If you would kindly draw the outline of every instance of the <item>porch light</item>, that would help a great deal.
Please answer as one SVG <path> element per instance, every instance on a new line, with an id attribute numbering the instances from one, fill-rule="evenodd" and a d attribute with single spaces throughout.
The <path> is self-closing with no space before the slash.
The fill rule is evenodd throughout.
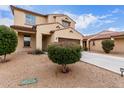
<path id="1" fill-rule="evenodd" d="M 111 38 L 111 40 L 114 40 L 114 38 Z"/>
<path id="2" fill-rule="evenodd" d="M 68 18 L 64 18 L 67 19 L 68 21 Z"/>

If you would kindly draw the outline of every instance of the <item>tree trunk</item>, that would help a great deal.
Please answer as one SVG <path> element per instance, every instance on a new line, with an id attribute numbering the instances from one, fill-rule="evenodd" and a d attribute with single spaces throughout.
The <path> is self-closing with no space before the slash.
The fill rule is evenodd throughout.
<path id="1" fill-rule="evenodd" d="M 4 56 L 3 62 L 6 62 L 6 53 Z"/>
<path id="2" fill-rule="evenodd" d="M 63 64 L 62 67 L 62 71 L 63 73 L 67 73 L 67 69 L 66 64 Z"/>

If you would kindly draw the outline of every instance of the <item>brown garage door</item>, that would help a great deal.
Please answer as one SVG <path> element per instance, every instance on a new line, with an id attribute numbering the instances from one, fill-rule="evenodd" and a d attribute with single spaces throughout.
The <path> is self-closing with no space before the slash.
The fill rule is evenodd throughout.
<path id="1" fill-rule="evenodd" d="M 60 42 L 62 42 L 69 43 L 67 42 L 72 43 L 80 44 L 80 40 L 72 39 L 63 38 L 59 38 L 58 41 Z"/>

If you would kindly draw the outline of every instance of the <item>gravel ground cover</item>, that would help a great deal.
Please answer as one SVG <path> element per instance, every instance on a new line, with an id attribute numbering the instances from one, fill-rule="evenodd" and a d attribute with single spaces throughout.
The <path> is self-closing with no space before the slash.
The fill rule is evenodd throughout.
<path id="1" fill-rule="evenodd" d="M 89 87 L 87 88 L 94 87 L 94 88 L 101 87 L 124 87 L 124 77 L 122 77 L 119 75 L 101 68 L 97 67 L 93 65 L 82 62 L 78 62 L 75 64 L 70 65 L 68 66 L 72 69 L 71 70 L 70 72 L 66 74 L 60 73 L 60 68 L 62 67 L 51 62 L 45 54 L 41 55 L 33 55 L 25 53 L 19 53 L 17 54 L 11 54 L 8 58 L 10 61 L 6 63 L 0 63 L 0 87 L 8 88 L 6 87 L 13 88 L 36 88 L 76 88 L 80 88 Z M 28 79 L 31 78 L 37 78 L 38 82 L 37 83 L 28 85 L 20 86 L 20 81 L 24 79 Z"/>

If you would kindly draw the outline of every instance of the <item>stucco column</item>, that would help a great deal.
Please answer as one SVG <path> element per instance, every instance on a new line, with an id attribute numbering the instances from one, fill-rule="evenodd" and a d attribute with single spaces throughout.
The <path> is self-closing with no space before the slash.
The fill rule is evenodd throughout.
<path id="1" fill-rule="evenodd" d="M 87 40 L 87 47 L 90 52 L 90 40 Z"/>
<path id="2" fill-rule="evenodd" d="M 20 49 L 19 48 L 20 43 L 19 45 L 20 42 L 19 37 L 18 33 L 19 35 L 18 31 L 14 30 L 14 32 L 15 32 L 17 36 L 18 42 L 16 49 L 15 53 L 16 51 L 17 53 Z"/>
<path id="3" fill-rule="evenodd" d="M 80 40 L 80 45 L 82 48 L 83 45 L 82 40 Z"/>
<path id="4" fill-rule="evenodd" d="M 36 49 L 38 49 L 42 50 L 42 34 L 37 32 L 36 35 Z"/>

